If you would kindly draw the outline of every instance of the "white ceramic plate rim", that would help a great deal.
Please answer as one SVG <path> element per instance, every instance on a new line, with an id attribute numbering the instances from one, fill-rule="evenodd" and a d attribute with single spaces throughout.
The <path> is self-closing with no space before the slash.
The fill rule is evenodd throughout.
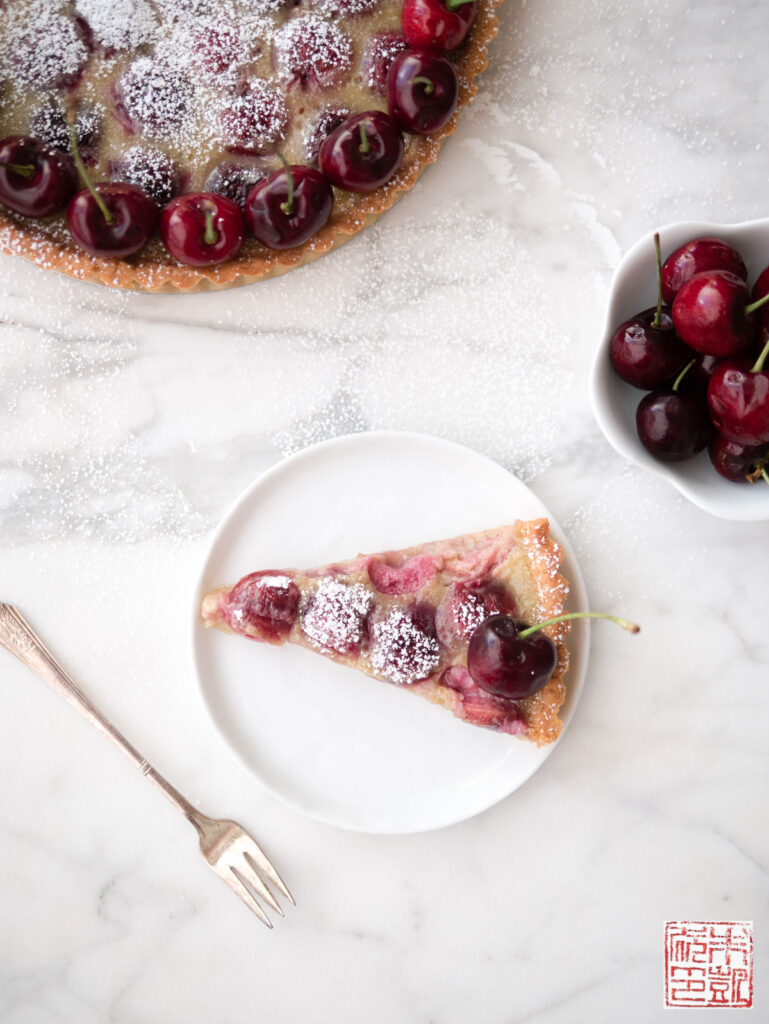
<path id="1" fill-rule="evenodd" d="M 196 583 L 193 596 L 191 642 L 193 666 L 199 692 L 216 731 L 222 740 L 266 792 L 287 806 L 323 823 L 355 831 L 377 834 L 405 834 L 427 831 L 448 826 L 476 815 L 496 804 L 524 784 L 552 753 L 560 740 L 541 748 L 531 748 L 538 755 L 525 772 L 518 772 L 502 792 L 495 791 L 487 799 L 479 800 L 470 812 L 445 815 L 440 819 L 406 827 L 376 827 L 358 823 L 346 817 L 319 812 L 311 806 L 295 799 L 263 777 L 228 734 L 211 700 L 201 664 L 201 644 L 208 632 L 201 625 L 199 610 L 212 559 L 242 506 L 254 500 L 260 490 L 289 468 L 323 457 L 326 452 L 346 446 L 364 445 L 381 441 L 429 443 L 473 457 L 480 466 L 508 477 L 524 490 L 549 519 L 552 534 L 563 550 L 563 564 L 570 583 L 570 607 L 588 610 L 588 602 L 584 579 L 573 551 L 558 523 L 537 496 L 512 474 L 488 457 L 451 441 L 425 434 L 401 431 L 372 431 L 341 436 L 315 444 L 287 457 L 265 471 L 233 502 L 209 540 Z M 562 737 L 573 717 L 585 683 L 589 650 L 590 624 L 585 620 L 575 623 L 569 642 L 570 666 L 567 682 L 567 699 L 560 716 L 563 722 Z M 516 744 L 526 742 L 510 738 Z"/>
<path id="2" fill-rule="evenodd" d="M 706 492 L 695 486 L 687 475 L 687 464 L 667 464 L 656 461 L 639 442 L 633 429 L 627 429 L 609 396 L 609 389 L 614 386 L 608 355 L 610 341 L 616 327 L 636 310 L 625 312 L 620 307 L 625 279 L 639 262 L 646 262 L 653 251 L 653 230 L 636 242 L 624 255 L 615 271 L 610 287 L 601 341 L 595 352 L 590 377 L 590 398 L 595 419 L 607 440 L 618 453 L 636 465 L 650 470 L 665 479 L 693 504 L 715 516 L 734 521 L 769 521 L 769 488 L 741 487 L 723 480 L 712 470 L 712 483 Z M 769 217 L 730 224 L 722 224 L 697 221 L 678 221 L 659 228 L 664 256 L 689 240 L 699 236 L 718 236 L 739 248 L 744 236 L 766 234 L 766 262 L 769 263 Z M 616 378 L 617 388 L 630 388 Z M 657 289 L 653 274 L 650 282 L 652 290 Z M 706 460 L 708 454 L 702 453 L 697 459 Z M 642 392 L 634 390 L 640 399 Z M 640 299 L 638 310 L 644 305 Z"/>

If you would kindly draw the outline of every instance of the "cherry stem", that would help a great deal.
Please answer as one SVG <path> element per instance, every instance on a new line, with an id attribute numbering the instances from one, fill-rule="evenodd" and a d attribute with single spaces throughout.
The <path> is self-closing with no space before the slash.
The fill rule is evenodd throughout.
<path id="1" fill-rule="evenodd" d="M 434 92 L 435 88 L 433 81 L 425 76 L 417 76 L 409 80 L 409 85 L 420 84 L 424 85 L 424 91 L 426 95 L 430 95 Z"/>
<path id="2" fill-rule="evenodd" d="M 769 484 L 769 474 L 767 471 L 766 467 L 765 467 L 761 469 L 761 474 L 766 483 Z"/>
<path id="3" fill-rule="evenodd" d="M 677 377 L 671 389 L 676 393 L 681 382 L 687 373 L 697 360 L 693 359 L 686 364 Z"/>
<path id="4" fill-rule="evenodd" d="M 660 237 L 658 232 L 655 232 L 654 239 L 656 262 L 657 284 L 657 303 L 655 316 L 650 327 L 657 329 L 661 326 L 662 300 L 662 266 Z"/>
<path id="5" fill-rule="evenodd" d="M 453 11 L 463 5 L 475 1 L 473 0 L 447 0 L 445 6 L 449 11 Z"/>
<path id="6" fill-rule="evenodd" d="M 745 307 L 745 315 L 748 316 L 769 302 L 769 291 L 766 295 Z"/>
<path id="7" fill-rule="evenodd" d="M 291 217 L 294 213 L 294 180 L 290 165 L 283 154 L 279 151 L 275 151 L 283 167 L 287 177 L 288 195 L 287 200 L 280 204 L 280 209 L 285 215 Z"/>
<path id="8" fill-rule="evenodd" d="M 10 162 L 0 161 L 0 166 L 6 167 L 18 175 L 28 179 L 33 177 L 36 172 L 35 166 L 31 164 L 18 164 Z"/>
<path id="9" fill-rule="evenodd" d="M 769 352 L 769 338 L 752 368 L 750 372 L 755 373 L 763 371 L 763 366 Z"/>
<path id="10" fill-rule="evenodd" d="M 205 228 L 203 236 L 203 240 L 206 245 L 213 246 L 219 241 L 219 234 L 214 225 L 214 211 L 209 207 L 204 210 L 205 220 Z"/>
<path id="11" fill-rule="evenodd" d="M 111 224 L 114 218 L 101 197 L 96 190 L 87 171 L 80 155 L 74 118 L 74 113 L 70 112 L 67 118 L 73 159 L 79 174 L 87 189 L 94 199 L 107 224 Z"/>
<path id="12" fill-rule="evenodd" d="M 570 621 L 574 619 L 606 619 L 619 625 L 624 629 L 634 634 L 640 632 L 640 627 L 636 624 L 624 619 L 614 616 L 602 613 L 588 613 L 573 613 L 560 615 L 528 628 L 518 633 L 519 639 L 525 639 L 534 633 L 550 625 L 564 621 Z"/>
<path id="13" fill-rule="evenodd" d="M 359 126 L 360 139 L 361 139 L 360 151 L 363 155 L 370 153 L 371 147 L 366 134 L 365 122 L 362 121 Z"/>

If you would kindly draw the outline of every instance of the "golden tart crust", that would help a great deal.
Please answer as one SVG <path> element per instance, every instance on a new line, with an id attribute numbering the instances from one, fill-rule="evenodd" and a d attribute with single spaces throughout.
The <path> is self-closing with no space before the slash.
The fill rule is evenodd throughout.
<path id="1" fill-rule="evenodd" d="M 398 172 L 386 185 L 367 195 L 337 192 L 337 201 L 330 220 L 315 236 L 296 248 L 284 251 L 269 250 L 253 239 L 247 239 L 239 255 L 229 262 L 208 269 L 179 265 L 156 240 L 143 252 L 129 259 L 113 260 L 94 258 L 78 248 L 70 238 L 62 216 L 52 230 L 49 222 L 44 232 L 32 221 L 6 210 L 0 210 L 0 248 L 8 253 L 25 257 L 44 269 L 55 270 L 77 279 L 122 289 L 164 293 L 184 293 L 220 290 L 254 283 L 306 264 L 342 244 L 374 222 L 412 187 L 423 170 L 437 159 L 441 144 L 457 127 L 459 110 L 470 102 L 477 91 L 476 79 L 488 65 L 487 45 L 498 33 L 498 20 L 495 10 L 503 0 L 477 0 L 478 10 L 470 35 L 459 52 L 449 55 L 459 77 L 458 110 L 444 127 L 430 137 L 410 135 L 403 162 Z"/>

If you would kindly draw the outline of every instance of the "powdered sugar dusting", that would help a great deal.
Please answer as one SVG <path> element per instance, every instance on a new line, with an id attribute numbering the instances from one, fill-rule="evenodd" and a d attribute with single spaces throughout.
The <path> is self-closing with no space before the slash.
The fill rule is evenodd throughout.
<path id="1" fill-rule="evenodd" d="M 302 631 L 319 650 L 326 652 L 348 653 L 360 646 L 364 638 L 366 619 L 374 604 L 374 595 L 362 584 L 350 584 L 330 578 L 323 578 L 312 594 L 302 616 Z"/>
<path id="2" fill-rule="evenodd" d="M 152 7 L 144 0 L 77 0 L 75 7 L 77 13 L 86 20 L 97 41 L 107 49 L 116 50 L 134 49 L 152 38 L 157 30 L 157 21 Z"/>
<path id="3" fill-rule="evenodd" d="M 437 669 L 440 663 L 440 646 L 436 637 L 425 632 L 412 616 L 396 609 L 384 618 L 374 623 L 372 628 L 373 642 L 370 657 L 372 665 L 386 680 L 399 685 L 408 685 L 427 677 Z"/>

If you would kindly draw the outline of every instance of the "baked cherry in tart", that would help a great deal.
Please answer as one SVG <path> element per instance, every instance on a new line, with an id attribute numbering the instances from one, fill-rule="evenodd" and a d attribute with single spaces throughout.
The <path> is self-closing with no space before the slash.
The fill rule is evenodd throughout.
<path id="1" fill-rule="evenodd" d="M 547 621 L 563 614 L 568 587 L 558 570 L 561 552 L 550 536 L 547 520 L 533 520 L 401 550 L 360 556 L 317 569 L 262 570 L 250 573 L 233 586 L 215 589 L 202 602 L 203 623 L 258 641 L 274 644 L 293 643 L 443 706 L 468 723 L 523 737 L 538 744 L 552 742 L 560 733 L 559 709 L 565 697 L 564 677 L 569 660 L 564 642 L 570 623 Z M 512 662 L 500 648 L 499 638 L 511 648 Z M 542 628 L 527 635 L 526 625 L 541 624 Z M 521 683 L 521 662 L 526 662 L 525 683 Z M 255 678 L 260 672 L 255 658 Z"/>
<path id="2" fill-rule="evenodd" d="M 139 186 L 162 208 L 183 193 L 213 192 L 243 205 L 254 187 L 281 170 L 281 154 L 291 166 L 319 167 L 320 148 L 344 123 L 359 116 L 391 117 L 388 78 L 392 63 L 405 50 L 403 0 L 233 0 L 5 0 L 0 28 L 0 75 L 4 84 L 0 137 L 30 137 L 49 149 L 72 155 L 68 121 L 74 119 L 78 154 L 96 182 Z M 0 201 L 0 245 L 84 278 L 134 288 L 177 290 L 229 286 L 277 273 L 324 253 L 373 221 L 413 184 L 456 122 L 440 87 L 430 104 L 417 104 L 420 116 L 399 114 L 407 137 L 390 131 L 383 143 L 382 162 L 362 172 L 354 159 L 335 171 L 332 212 L 309 237 L 296 230 L 288 249 L 272 248 L 249 233 L 239 253 L 222 263 L 195 268 L 178 262 L 156 231 L 131 259 L 107 255 L 107 245 L 90 244 L 88 252 L 70 235 L 61 213 L 33 218 Z M 474 79 L 486 65 L 485 45 L 496 33 L 495 0 L 476 0 L 469 35 L 449 54 L 449 66 L 461 83 L 459 102 L 466 103 L 475 92 Z M 467 21 L 467 12 L 449 16 Z"/>

